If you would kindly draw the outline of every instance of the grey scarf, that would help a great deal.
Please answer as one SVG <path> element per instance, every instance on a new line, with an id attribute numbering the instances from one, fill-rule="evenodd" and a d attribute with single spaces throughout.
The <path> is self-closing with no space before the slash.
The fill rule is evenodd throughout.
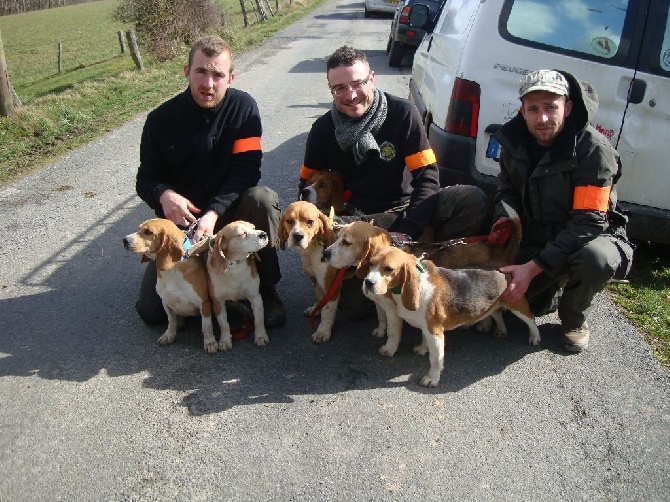
<path id="1" fill-rule="evenodd" d="M 343 151 L 351 151 L 357 165 L 362 164 L 374 151 L 379 157 L 380 149 L 373 135 L 377 133 L 385 121 L 387 114 L 387 103 L 386 96 L 377 88 L 373 88 L 374 100 L 370 107 L 363 116 L 357 119 L 353 119 L 338 111 L 333 102 L 331 113 L 335 127 L 335 136 L 338 144 Z"/>

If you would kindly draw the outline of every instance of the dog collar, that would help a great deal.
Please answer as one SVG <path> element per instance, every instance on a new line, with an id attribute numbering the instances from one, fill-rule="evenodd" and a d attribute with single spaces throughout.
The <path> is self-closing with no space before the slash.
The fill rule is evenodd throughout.
<path id="1" fill-rule="evenodd" d="M 418 257 L 415 261 L 416 265 L 416 268 L 419 274 L 420 275 L 425 272 L 425 266 L 419 261 Z M 392 288 L 390 288 L 391 293 L 394 294 L 401 294 L 402 287 L 403 286 L 399 285 Z"/>

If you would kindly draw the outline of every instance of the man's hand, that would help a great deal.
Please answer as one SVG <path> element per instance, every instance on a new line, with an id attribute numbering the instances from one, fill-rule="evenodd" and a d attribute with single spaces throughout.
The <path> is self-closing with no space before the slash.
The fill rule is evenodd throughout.
<path id="1" fill-rule="evenodd" d="M 524 296 L 528 289 L 530 283 L 533 278 L 543 271 L 533 260 L 521 265 L 512 265 L 503 267 L 499 269 L 500 272 L 511 275 L 511 279 L 507 287 L 501 296 L 503 300 L 509 303 L 514 303 L 518 301 Z"/>
<path id="2" fill-rule="evenodd" d="M 193 242 L 197 242 L 203 237 L 208 237 L 214 235 L 214 228 L 219 215 L 215 211 L 209 210 L 201 217 L 195 232 L 192 239 Z"/>
<path id="3" fill-rule="evenodd" d="M 198 219 L 194 214 L 198 214 L 202 211 L 191 203 L 191 201 L 172 190 L 168 189 L 163 192 L 159 199 L 164 214 L 166 218 L 183 227 L 188 227 Z"/>

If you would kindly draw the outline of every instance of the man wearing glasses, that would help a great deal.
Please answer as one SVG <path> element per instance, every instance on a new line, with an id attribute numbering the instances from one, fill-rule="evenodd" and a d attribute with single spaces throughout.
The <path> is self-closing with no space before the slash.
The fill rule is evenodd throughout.
<path id="1" fill-rule="evenodd" d="M 371 69 L 363 51 L 344 45 L 336 50 L 326 61 L 327 79 L 333 99 L 332 109 L 315 121 L 308 136 L 303 164 L 300 171 L 300 189 L 316 170 L 334 170 L 342 173 L 348 200 L 348 207 L 366 215 L 391 211 L 398 215 L 388 228 L 393 238 L 398 241 L 417 240 L 428 226 L 432 227 L 436 242 L 476 234 L 484 221 L 488 202 L 484 193 L 477 187 L 463 185 L 440 188 L 438 168 L 418 111 L 409 101 L 383 92 L 375 86 L 375 73 Z M 356 297 L 351 309 L 344 305 L 342 309 L 354 318 L 367 314 L 353 307 L 363 304 L 359 295 L 346 294 L 347 284 L 355 281 L 346 281 L 341 296 L 341 304 L 348 297 Z M 351 288 L 360 290 L 360 285 L 352 284 Z"/>

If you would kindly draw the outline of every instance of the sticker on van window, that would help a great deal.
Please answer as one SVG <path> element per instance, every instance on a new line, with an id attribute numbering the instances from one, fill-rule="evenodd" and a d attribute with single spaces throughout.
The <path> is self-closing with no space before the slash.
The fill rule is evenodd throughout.
<path id="1" fill-rule="evenodd" d="M 486 158 L 490 158 L 495 160 L 499 160 L 499 156 L 500 144 L 494 136 L 490 136 L 486 152 Z"/>
<path id="2" fill-rule="evenodd" d="M 597 54 L 601 56 L 608 57 L 612 57 L 616 53 L 617 49 L 617 44 L 612 40 L 607 37 L 597 37 L 592 40 L 592 47 Z"/>
<path id="3" fill-rule="evenodd" d="M 668 49 L 663 53 L 662 58 L 662 68 L 667 71 L 670 70 L 670 49 Z"/>

